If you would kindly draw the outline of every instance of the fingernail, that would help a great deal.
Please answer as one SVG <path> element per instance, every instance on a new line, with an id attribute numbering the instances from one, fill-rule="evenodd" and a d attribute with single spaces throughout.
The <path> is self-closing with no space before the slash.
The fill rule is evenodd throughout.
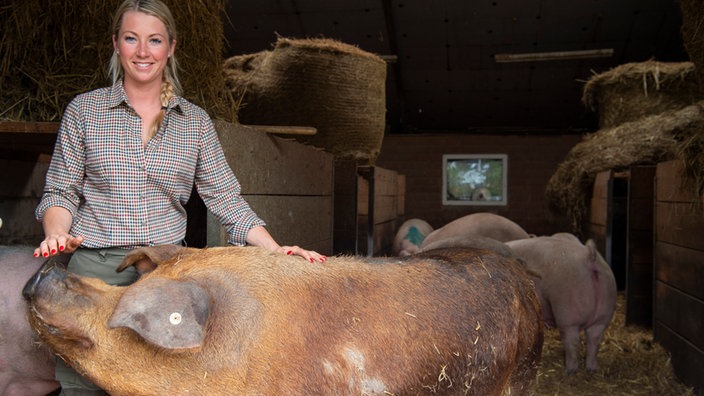
<path id="1" fill-rule="evenodd" d="M 36 258 L 40 255 L 38 253 L 34 253 L 34 257 Z"/>
<path id="2" fill-rule="evenodd" d="M 55 254 L 56 253 L 56 249 L 51 249 L 51 254 Z"/>
<path id="3" fill-rule="evenodd" d="M 289 251 L 285 254 L 290 255 L 292 254 L 292 251 Z"/>
<path id="4" fill-rule="evenodd" d="M 43 254 L 44 257 L 48 257 L 49 253 L 45 252 Z"/>
<path id="5" fill-rule="evenodd" d="M 65 248 L 64 246 L 59 246 L 59 251 L 63 251 Z"/>
<path id="6" fill-rule="evenodd" d="M 315 261 L 313 260 L 315 259 L 311 258 L 308 260 L 312 263 Z"/>

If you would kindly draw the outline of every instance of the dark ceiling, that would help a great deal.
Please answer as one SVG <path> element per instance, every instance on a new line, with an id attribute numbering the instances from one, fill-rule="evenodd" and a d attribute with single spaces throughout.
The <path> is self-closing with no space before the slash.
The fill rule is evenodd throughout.
<path id="1" fill-rule="evenodd" d="M 409 133 L 453 130 L 471 132 L 508 130 L 573 132 L 596 129 L 596 116 L 587 110 L 581 102 L 582 85 L 591 76 L 621 64 L 652 59 L 660 61 L 687 61 L 680 34 L 681 14 L 678 1 L 671 0 L 338 0 L 236 0 L 228 2 L 227 11 L 230 21 L 224 25 L 229 48 L 226 57 L 272 49 L 278 35 L 289 38 L 322 37 L 336 39 L 389 59 L 386 85 L 388 133 Z M 613 55 L 605 58 L 497 63 L 494 54 L 590 50 L 613 49 Z"/>

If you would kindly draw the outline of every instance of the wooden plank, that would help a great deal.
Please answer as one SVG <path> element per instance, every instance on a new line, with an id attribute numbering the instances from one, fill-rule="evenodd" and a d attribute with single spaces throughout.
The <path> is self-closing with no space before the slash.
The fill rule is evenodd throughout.
<path id="1" fill-rule="evenodd" d="M 397 178 L 397 194 L 398 198 L 397 209 L 397 215 L 402 218 L 405 214 L 406 179 L 405 175 L 399 174 Z"/>
<path id="2" fill-rule="evenodd" d="M 699 350 L 704 350 L 704 301 L 695 298 L 660 281 L 656 281 L 655 286 L 655 320 L 671 329 L 681 337 L 686 340 Z"/>
<path id="3" fill-rule="evenodd" d="M 606 226 L 608 217 L 608 200 L 605 198 L 592 198 L 590 202 L 590 212 L 589 223 L 593 224 Z"/>
<path id="4" fill-rule="evenodd" d="M 625 317 L 625 321 L 627 325 L 633 324 L 648 327 L 652 326 L 653 310 L 653 280 L 652 259 L 648 265 L 630 265 L 627 272 L 626 287 L 625 292 L 626 296 Z"/>
<path id="5" fill-rule="evenodd" d="M 704 238 L 701 237 L 704 230 L 704 215 L 696 208 L 696 204 L 685 202 L 663 202 L 657 201 L 655 208 L 655 233 L 657 236 L 657 240 L 691 248 L 699 250 L 704 250 Z"/>
<path id="6" fill-rule="evenodd" d="M 642 230 L 631 230 L 628 234 L 628 256 L 629 264 L 636 263 L 643 266 L 647 266 L 652 268 L 653 258 L 653 236 L 652 231 Z"/>
<path id="7" fill-rule="evenodd" d="M 357 182 L 357 216 L 369 216 L 369 181 L 364 177 L 358 175 Z"/>
<path id="8" fill-rule="evenodd" d="M 271 134 L 284 135 L 307 136 L 311 136 L 316 134 L 318 130 L 314 127 L 298 126 L 286 126 L 264 125 L 247 125 L 245 126 L 250 127 L 259 131 Z"/>
<path id="9" fill-rule="evenodd" d="M 683 182 L 682 171 L 683 173 L 683 164 L 678 160 L 659 163 L 656 170 L 656 185 L 655 192 L 657 201 L 677 202 L 692 202 L 696 200 L 696 196 L 689 184 Z"/>
<path id="10" fill-rule="evenodd" d="M 397 196 L 397 187 L 398 189 L 397 177 L 398 173 L 395 171 L 378 167 L 374 167 L 375 192 L 375 196 Z"/>
<path id="11" fill-rule="evenodd" d="M 333 154 L 294 141 L 268 135 L 247 126 L 216 120 L 215 125 L 228 162 L 241 184 L 243 194 L 254 195 L 332 195 L 333 187 Z"/>
<path id="12" fill-rule="evenodd" d="M 397 196 L 375 196 L 374 213 L 374 223 L 376 224 L 391 221 L 397 218 Z"/>
<path id="13" fill-rule="evenodd" d="M 648 166 L 642 165 L 644 166 L 634 166 L 630 168 L 629 187 L 629 195 L 631 199 L 635 199 L 640 198 L 646 200 L 652 200 L 654 195 L 654 190 L 656 167 L 655 165 Z"/>
<path id="14" fill-rule="evenodd" d="M 298 245 L 305 248 L 318 247 L 318 252 L 328 255 L 332 255 L 332 196 L 322 196 L 255 196 L 249 195 L 245 197 L 254 211 L 267 223 L 267 229 L 277 242 L 282 245 Z M 208 246 L 222 246 L 227 244 L 227 236 L 224 229 L 212 214 L 208 212 Z"/>
<path id="15" fill-rule="evenodd" d="M 626 324 L 634 324 L 648 327 L 652 325 L 653 309 L 653 223 L 654 189 L 655 166 L 635 166 L 630 169 L 629 175 L 627 205 L 627 259 L 625 292 L 626 296 L 625 319 Z"/>
<path id="16" fill-rule="evenodd" d="M 654 251 L 654 263 L 655 279 L 672 286 L 699 299 L 704 300 L 704 288 L 702 288 L 701 283 L 704 278 L 704 252 L 659 241 L 656 241 Z"/>
<path id="17" fill-rule="evenodd" d="M 27 197 L 34 198 L 42 197 L 46 174 L 49 166 L 50 156 L 43 154 L 41 155 L 32 155 L 28 158 L 16 159 L 0 159 L 0 180 L 2 180 L 2 188 L 0 188 L 0 197 L 13 198 Z"/>
<path id="18" fill-rule="evenodd" d="M 395 227 L 395 221 L 389 221 L 387 222 L 378 223 L 374 225 L 373 248 L 372 256 L 386 255 L 390 253 L 392 246 L 396 228 Z M 365 255 L 369 255 L 366 232 L 360 229 L 360 233 L 358 235 L 359 254 Z M 366 220 L 366 216 L 362 216 L 362 219 Z"/>
<path id="19" fill-rule="evenodd" d="M 698 349 L 671 329 L 659 322 L 654 322 L 654 339 L 670 352 L 670 359 L 673 369 L 679 380 L 686 385 L 699 390 L 699 396 L 704 392 L 704 360 L 704 351 Z"/>
<path id="20" fill-rule="evenodd" d="M 355 254 L 357 249 L 357 225 L 358 219 L 357 215 L 358 183 L 358 166 L 355 160 L 345 160 L 335 159 L 334 166 L 334 216 L 333 239 L 333 248 L 335 254 Z"/>
<path id="21" fill-rule="evenodd" d="M 29 122 L 19 121 L 0 121 L 0 133 L 24 133 L 47 134 L 57 134 L 60 124 L 59 122 L 35 122 L 27 121 Z"/>
<path id="22" fill-rule="evenodd" d="M 592 196 L 595 198 L 601 198 L 608 199 L 608 187 L 609 181 L 613 176 L 613 172 L 610 170 L 597 173 L 594 180 L 593 188 L 593 192 Z"/>
<path id="23" fill-rule="evenodd" d="M 38 245 L 44 237 L 44 233 L 41 224 L 34 220 L 34 211 L 39 202 L 39 198 L 6 198 L 0 200 L 0 219 L 2 219 L 2 227 L 0 227 L 0 245 L 10 245 L 21 244 Z"/>

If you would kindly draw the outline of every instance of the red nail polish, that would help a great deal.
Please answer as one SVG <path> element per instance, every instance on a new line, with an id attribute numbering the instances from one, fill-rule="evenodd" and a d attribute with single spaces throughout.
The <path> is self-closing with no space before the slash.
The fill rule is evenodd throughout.
<path id="1" fill-rule="evenodd" d="M 59 251 L 63 251 L 65 248 L 64 246 L 59 246 Z"/>
<path id="2" fill-rule="evenodd" d="M 40 255 L 38 253 L 34 253 L 34 257 L 36 258 Z"/>
<path id="3" fill-rule="evenodd" d="M 51 249 L 51 254 L 55 254 L 56 253 L 56 249 Z"/>
<path id="4" fill-rule="evenodd" d="M 315 261 L 313 260 L 315 259 L 311 258 L 308 260 L 312 263 Z"/>
<path id="5" fill-rule="evenodd" d="M 292 251 L 289 251 L 285 254 L 290 255 L 292 254 Z"/>
<path id="6" fill-rule="evenodd" d="M 49 254 L 46 252 L 42 255 L 45 257 L 48 257 Z"/>

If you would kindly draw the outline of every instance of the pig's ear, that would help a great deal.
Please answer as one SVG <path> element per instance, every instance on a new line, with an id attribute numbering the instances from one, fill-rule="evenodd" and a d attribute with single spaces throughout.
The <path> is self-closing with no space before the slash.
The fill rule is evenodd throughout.
<path id="1" fill-rule="evenodd" d="M 162 278 L 148 278 L 127 287 L 108 322 L 109 328 L 126 327 L 132 329 L 148 342 L 160 347 L 170 349 L 184 349 L 201 347 L 205 335 L 205 324 L 208 318 L 210 310 L 210 298 L 208 294 L 203 288 L 191 281 L 179 281 Z"/>
<path id="2" fill-rule="evenodd" d="M 119 273 L 130 266 L 135 266 L 140 275 L 153 271 L 158 265 L 177 255 L 181 255 L 192 250 L 181 246 L 170 244 L 165 245 L 153 246 L 140 248 L 133 250 L 127 254 L 120 265 L 116 269 Z"/>

